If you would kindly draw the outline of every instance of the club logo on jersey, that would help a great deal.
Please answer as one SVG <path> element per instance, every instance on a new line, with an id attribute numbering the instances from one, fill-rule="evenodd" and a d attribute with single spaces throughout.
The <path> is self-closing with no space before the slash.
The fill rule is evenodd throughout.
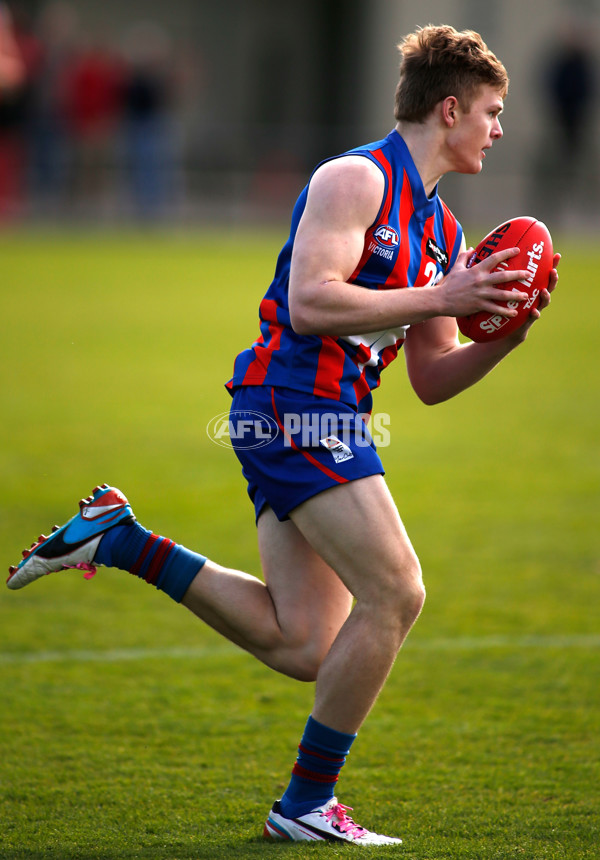
<path id="1" fill-rule="evenodd" d="M 447 253 L 443 249 L 439 247 L 431 237 L 428 237 L 426 245 L 426 254 L 434 260 L 445 269 L 448 265 L 449 257 Z"/>
<path id="2" fill-rule="evenodd" d="M 379 225 L 373 234 L 377 243 L 384 248 L 392 248 L 398 246 L 399 242 L 399 237 L 397 231 L 389 225 Z"/>

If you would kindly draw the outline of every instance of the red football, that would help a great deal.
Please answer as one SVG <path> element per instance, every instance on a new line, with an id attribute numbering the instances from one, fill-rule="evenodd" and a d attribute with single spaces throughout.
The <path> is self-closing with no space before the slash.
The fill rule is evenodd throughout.
<path id="1" fill-rule="evenodd" d="M 518 312 L 515 317 L 508 318 L 496 313 L 484 311 L 458 318 L 457 323 L 462 334 L 477 342 L 493 341 L 504 337 L 524 324 L 533 308 L 539 303 L 540 290 L 546 288 L 553 261 L 553 249 L 551 236 L 545 224 L 532 217 L 522 216 L 510 220 L 498 226 L 479 243 L 468 265 L 475 265 L 493 253 L 507 248 L 518 247 L 521 251 L 516 256 L 502 263 L 495 270 L 526 270 L 530 273 L 525 280 L 511 282 L 497 287 L 510 291 L 526 292 L 530 297 L 527 301 L 516 303 L 506 302 L 506 306 L 516 308 Z"/>

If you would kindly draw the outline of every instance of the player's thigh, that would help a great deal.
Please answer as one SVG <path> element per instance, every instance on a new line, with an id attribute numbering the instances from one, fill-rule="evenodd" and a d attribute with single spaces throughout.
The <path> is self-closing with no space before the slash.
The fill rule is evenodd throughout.
<path id="1" fill-rule="evenodd" d="M 286 637 L 302 642 L 311 639 L 319 649 L 327 650 L 352 609 L 352 595 L 333 569 L 310 544 L 291 520 L 280 521 L 268 506 L 263 511 L 258 520 L 258 539 L 264 577 L 273 601 L 279 624 Z"/>
<path id="2" fill-rule="evenodd" d="M 423 589 L 419 562 L 383 476 L 374 475 L 331 488 L 309 499 L 291 512 L 290 518 L 318 555 L 335 571 L 351 593 L 358 599 L 380 602 L 414 590 L 416 596 Z"/>

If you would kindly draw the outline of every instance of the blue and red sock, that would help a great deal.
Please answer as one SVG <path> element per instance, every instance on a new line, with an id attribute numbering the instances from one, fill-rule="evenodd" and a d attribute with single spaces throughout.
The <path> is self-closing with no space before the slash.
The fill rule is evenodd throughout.
<path id="1" fill-rule="evenodd" d="M 130 572 L 168 594 L 175 602 L 180 602 L 198 572 L 206 561 L 205 557 L 191 551 L 167 538 L 159 536 L 143 528 L 138 522 L 121 526 L 116 526 L 107 531 L 101 540 L 95 555 L 94 562 L 109 567 L 114 567 Z"/>
<path id="2" fill-rule="evenodd" d="M 356 735 L 336 731 L 315 720 L 309 716 L 299 748 L 298 756 L 292 772 L 291 780 L 280 802 L 283 815 L 288 818 L 297 818 L 327 803 L 335 794 L 335 788 L 339 775 Z"/>

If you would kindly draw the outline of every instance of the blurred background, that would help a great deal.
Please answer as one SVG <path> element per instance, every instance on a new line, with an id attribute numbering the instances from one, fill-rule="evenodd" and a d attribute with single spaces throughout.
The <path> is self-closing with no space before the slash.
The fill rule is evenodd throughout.
<path id="1" fill-rule="evenodd" d="M 463 222 L 487 229 L 505 217 L 528 213 L 547 220 L 552 228 L 598 228 L 600 0 L 506 0 L 502 3 L 483 3 L 478 0 L 251 0 L 168 0 L 17 0 L 2 4 L 5 71 L 0 89 L 0 227 L 24 224 L 151 222 L 176 224 L 287 219 L 290 206 L 314 164 L 322 158 L 385 135 L 393 125 L 393 102 L 398 66 L 397 41 L 419 24 L 444 23 L 478 30 L 509 71 L 511 86 L 503 120 L 505 140 L 490 153 L 481 177 L 445 178 L 441 193 Z"/>
<path id="2" fill-rule="evenodd" d="M 600 0 L 42 0 L 0 0 L 0 416 L 0 561 L 5 572 L 40 529 L 73 516 L 72 502 L 103 480 L 125 489 L 144 525 L 236 568 L 260 571 L 253 519 L 234 454 L 210 441 L 205 428 L 231 401 L 224 388 L 237 352 L 257 337 L 257 309 L 288 227 L 291 205 L 318 160 L 383 136 L 392 128 L 400 38 L 428 21 L 478 29 L 509 70 L 511 86 L 502 120 L 506 138 L 489 153 L 481 176 L 445 177 L 440 190 L 475 243 L 501 220 L 525 213 L 546 219 L 562 254 L 560 287 L 532 338 L 482 384 L 428 411 L 411 393 L 405 372 L 391 370 L 377 396 L 377 410 L 390 417 L 391 443 L 383 455 L 392 489 L 427 575 L 427 607 L 368 725 L 353 771 L 353 791 L 405 838 L 411 858 L 598 859 L 600 740 L 600 457 L 598 234 L 599 198 Z M 104 570 L 91 584 L 74 574 L 15 593 L 0 589 L 0 687 L 10 728 L 0 735 L 1 860 L 263 858 L 257 839 L 311 704 L 312 692 L 228 650 L 211 631 L 120 571 Z"/>

